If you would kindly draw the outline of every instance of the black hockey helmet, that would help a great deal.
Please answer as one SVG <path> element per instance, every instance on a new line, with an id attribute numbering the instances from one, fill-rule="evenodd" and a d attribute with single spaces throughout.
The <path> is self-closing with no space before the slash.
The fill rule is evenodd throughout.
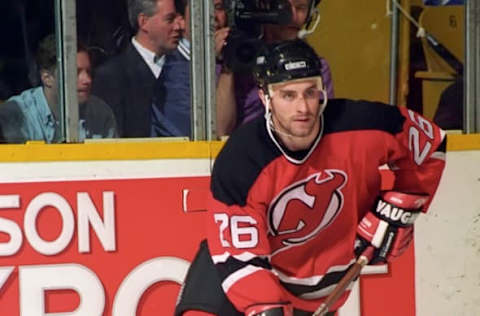
<path id="1" fill-rule="evenodd" d="M 254 75 L 257 83 L 260 88 L 267 92 L 267 86 L 271 84 L 298 79 L 313 77 L 321 77 L 321 63 L 319 58 L 314 49 L 301 39 L 295 39 L 266 45 L 257 57 L 256 64 L 254 70 Z"/>

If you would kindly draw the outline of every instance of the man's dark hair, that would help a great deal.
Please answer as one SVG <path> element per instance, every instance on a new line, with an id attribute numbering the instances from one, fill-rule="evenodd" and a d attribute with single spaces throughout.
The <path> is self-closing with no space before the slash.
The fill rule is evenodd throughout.
<path id="1" fill-rule="evenodd" d="M 154 15 L 156 13 L 157 5 L 158 0 L 128 0 L 128 13 L 129 21 L 132 29 L 136 34 L 139 28 L 138 21 L 138 14 L 142 13 L 149 17 Z"/>
<path id="2" fill-rule="evenodd" d="M 37 65 L 39 70 L 45 70 L 51 72 L 55 70 L 57 62 L 56 45 L 55 34 L 50 34 L 40 41 L 37 51 L 36 58 Z"/>
<path id="3" fill-rule="evenodd" d="M 55 34 L 50 34 L 40 41 L 36 56 L 36 60 L 39 72 L 43 70 L 53 73 L 56 69 L 57 63 L 56 41 Z M 89 48 L 82 42 L 77 40 L 77 52 L 86 52 L 90 57 Z"/>
<path id="4" fill-rule="evenodd" d="M 85 52 L 90 58 L 90 49 L 92 48 L 90 48 L 82 42 L 81 41 L 77 41 L 77 55 L 80 52 Z"/>
<path id="5" fill-rule="evenodd" d="M 183 16 L 185 16 L 185 11 L 188 4 L 189 0 L 175 0 L 175 8 L 177 12 L 178 13 Z"/>

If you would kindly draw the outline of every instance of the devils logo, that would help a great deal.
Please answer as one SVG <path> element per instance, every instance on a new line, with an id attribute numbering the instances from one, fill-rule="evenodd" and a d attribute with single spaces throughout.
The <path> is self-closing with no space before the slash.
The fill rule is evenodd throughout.
<path id="1" fill-rule="evenodd" d="M 328 226 L 336 217 L 342 209 L 344 200 L 341 190 L 344 186 L 347 180 L 347 176 L 342 170 L 327 169 L 322 172 L 316 173 L 303 180 L 297 182 L 283 190 L 273 201 L 270 206 L 268 212 L 269 231 L 272 250 L 273 254 L 290 247 L 299 245 L 311 239 Z"/>

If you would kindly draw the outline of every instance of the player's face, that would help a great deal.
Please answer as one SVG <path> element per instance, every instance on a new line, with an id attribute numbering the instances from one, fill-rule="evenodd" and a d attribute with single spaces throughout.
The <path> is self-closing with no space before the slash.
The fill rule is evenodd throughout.
<path id="1" fill-rule="evenodd" d="M 290 24 L 284 25 L 265 25 L 265 31 L 269 33 L 271 39 L 277 41 L 287 40 L 291 40 L 297 38 L 298 33 L 306 22 L 310 0 L 289 0 L 292 10 L 292 20 Z"/>
<path id="2" fill-rule="evenodd" d="M 319 102 L 321 95 L 321 91 L 317 80 L 312 79 L 301 81 L 295 81 L 288 83 L 278 84 L 273 87 L 273 93 L 271 103 L 272 118 L 275 129 L 282 133 L 297 137 L 315 137 L 319 128 L 319 114 L 321 107 Z"/>
<path id="3" fill-rule="evenodd" d="M 91 66 L 90 59 L 87 53 L 83 51 L 79 51 L 77 55 L 77 89 L 78 101 L 80 104 L 85 102 L 89 98 L 90 94 L 92 80 L 91 75 Z"/>
<path id="4" fill-rule="evenodd" d="M 145 16 L 142 20 L 141 28 L 148 34 L 149 45 L 158 55 L 162 55 L 169 51 L 173 50 L 177 47 L 181 34 L 182 28 L 181 19 L 179 19 L 175 10 L 174 1 L 172 0 L 158 0 L 156 13 L 154 15 L 147 17 Z"/>

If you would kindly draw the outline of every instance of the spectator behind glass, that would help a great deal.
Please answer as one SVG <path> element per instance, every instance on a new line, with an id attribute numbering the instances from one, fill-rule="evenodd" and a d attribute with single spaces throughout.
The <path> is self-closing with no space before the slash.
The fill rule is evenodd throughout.
<path id="1" fill-rule="evenodd" d="M 172 54 L 167 54 L 165 64 L 159 79 L 159 83 L 155 89 L 152 107 L 152 127 L 151 136 L 157 137 L 162 136 L 176 137 L 185 136 L 191 137 L 191 111 L 190 88 L 190 58 L 191 54 L 190 47 L 190 17 L 189 0 L 176 0 L 177 10 L 183 17 L 182 22 L 183 36 L 176 50 Z M 228 34 L 228 28 L 225 28 L 226 22 L 226 14 L 223 5 L 223 0 L 213 0 L 214 6 L 216 51 L 219 53 Z"/>
<path id="2" fill-rule="evenodd" d="M 5 104 L 0 105 L 0 124 L 4 141 L 11 143 L 22 143 L 28 140 L 42 140 L 48 143 L 62 142 L 62 137 L 59 120 L 60 112 L 58 101 L 58 93 L 56 44 L 54 35 L 49 35 L 40 42 L 37 54 L 37 60 L 42 86 L 26 90 L 19 95 L 11 97 Z M 79 105 L 79 136 L 80 140 L 87 138 L 107 138 L 116 137 L 116 125 L 113 113 L 109 106 L 102 100 L 90 94 L 91 84 L 91 64 L 87 49 L 81 44 L 77 44 L 77 94 Z"/>
<path id="3" fill-rule="evenodd" d="M 440 97 L 439 103 L 433 119 L 434 122 L 443 129 L 463 129 L 463 108 L 464 90 L 463 75 L 459 75 L 455 80 L 455 82 L 448 86 L 442 93 Z"/>
<path id="4" fill-rule="evenodd" d="M 128 7 L 130 24 L 135 33 L 125 51 L 100 66 L 96 72 L 93 84 L 93 92 L 110 104 L 114 111 L 120 131 L 120 137 L 150 137 L 151 121 L 150 115 L 154 86 L 162 70 L 166 53 L 175 50 L 181 35 L 181 26 L 175 10 L 174 0 L 128 0 Z"/>
<path id="5" fill-rule="evenodd" d="M 250 73 L 246 74 L 233 73 L 223 65 L 223 67 L 218 79 L 216 96 L 217 100 L 217 134 L 220 136 L 228 135 L 237 127 L 259 116 L 264 115 L 265 111 L 264 107 L 258 96 L 258 90 L 253 77 Z M 266 43 L 270 43 L 297 38 L 299 33 L 312 15 L 309 5 L 316 5 L 320 2 L 317 0 L 290 0 L 292 11 L 292 20 L 290 24 L 286 25 L 264 25 L 264 32 L 263 37 Z M 330 68 L 326 60 L 320 57 L 322 67 L 321 71 L 328 98 L 334 98 L 333 85 Z"/>

